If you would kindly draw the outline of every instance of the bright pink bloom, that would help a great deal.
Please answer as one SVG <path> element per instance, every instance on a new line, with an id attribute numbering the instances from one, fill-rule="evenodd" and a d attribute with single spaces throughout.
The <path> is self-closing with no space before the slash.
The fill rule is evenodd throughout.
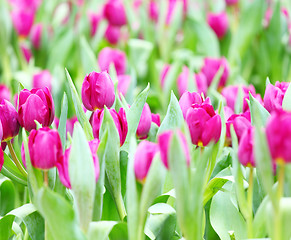
<path id="1" fill-rule="evenodd" d="M 239 143 L 238 152 L 238 158 L 242 165 L 249 167 L 255 167 L 254 148 L 254 127 L 250 127 L 246 129 L 245 130 L 242 135 L 241 139 Z"/>
<path id="2" fill-rule="evenodd" d="M 157 3 L 153 0 L 150 0 L 148 7 L 148 12 L 150 19 L 154 21 L 155 22 L 159 21 L 158 20 L 158 18 L 159 12 Z"/>
<path id="3" fill-rule="evenodd" d="M 121 27 L 110 25 L 109 24 L 105 32 L 105 37 L 110 44 L 115 45 L 117 44 L 120 38 L 121 33 L 120 28 Z"/>
<path id="4" fill-rule="evenodd" d="M 2 168 L 2 167 L 4 163 L 4 154 L 2 148 L 0 148 L 0 173 Z"/>
<path id="5" fill-rule="evenodd" d="M 158 114 L 157 114 L 152 113 L 151 115 L 152 121 L 153 122 L 154 122 L 159 128 L 161 123 L 160 119 L 160 115 Z"/>
<path id="6" fill-rule="evenodd" d="M 207 17 L 207 21 L 209 25 L 215 33 L 219 39 L 222 39 L 226 34 L 228 30 L 229 26 L 227 15 L 225 12 L 220 12 L 222 13 L 208 13 Z"/>
<path id="7" fill-rule="evenodd" d="M 88 16 L 90 24 L 90 35 L 91 37 L 95 36 L 97 29 L 98 26 L 101 19 L 102 19 L 101 15 L 91 12 L 88 12 Z"/>
<path id="8" fill-rule="evenodd" d="M 20 47 L 23 55 L 27 63 L 29 63 L 30 60 L 32 56 L 31 50 L 23 44 L 20 44 Z"/>
<path id="9" fill-rule="evenodd" d="M 116 78 L 118 78 L 118 83 L 117 88 L 119 93 L 120 93 L 124 96 L 126 96 L 128 90 L 131 82 L 131 76 L 129 75 L 120 75 Z"/>
<path id="10" fill-rule="evenodd" d="M 147 103 L 145 103 L 140 119 L 137 129 L 136 134 L 138 138 L 146 138 L 148 133 L 150 130 L 152 120 L 150 107 L 149 106 Z"/>
<path id="11" fill-rule="evenodd" d="M 42 33 L 43 29 L 42 24 L 38 23 L 40 24 L 36 24 L 32 27 L 30 35 L 31 42 L 33 46 L 35 49 L 39 49 L 41 46 L 42 37 Z"/>
<path id="12" fill-rule="evenodd" d="M 240 0 L 225 0 L 225 1 L 228 6 L 236 5 L 239 1 Z"/>
<path id="13" fill-rule="evenodd" d="M 108 21 L 111 25 L 118 26 L 122 26 L 126 24 L 127 22 L 126 14 L 124 6 L 122 0 L 108 0 L 106 4 L 104 6 L 103 12 L 104 16 Z"/>
<path id="14" fill-rule="evenodd" d="M 36 74 L 34 74 L 32 84 L 33 88 L 43 88 L 47 87 L 51 92 L 52 90 L 52 76 L 48 70 L 44 70 L 40 72 L 39 72 Z"/>
<path id="15" fill-rule="evenodd" d="M 4 84 L 0 84 L 0 103 L 5 99 L 9 101 L 10 101 L 11 97 L 11 93 L 8 87 Z"/>
<path id="16" fill-rule="evenodd" d="M 18 10 L 14 10 L 11 14 L 13 25 L 18 35 L 24 37 L 28 36 L 30 32 L 31 28 L 33 24 L 34 18 L 34 13 L 25 11 L 26 10 L 19 9 Z"/>

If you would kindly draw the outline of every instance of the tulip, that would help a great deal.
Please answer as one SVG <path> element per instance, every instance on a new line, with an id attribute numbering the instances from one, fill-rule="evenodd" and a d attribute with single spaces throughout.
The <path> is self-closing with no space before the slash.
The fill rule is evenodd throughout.
<path id="1" fill-rule="evenodd" d="M 240 1 L 238 0 L 225 0 L 226 5 L 230 6 L 235 5 Z"/>
<path id="2" fill-rule="evenodd" d="M 26 89 L 22 90 L 19 95 L 19 108 L 18 112 L 19 120 L 20 125 L 26 129 L 27 131 L 31 131 L 32 129 L 36 129 L 36 125 L 35 120 L 37 120 L 44 127 L 50 126 L 54 119 L 54 103 L 49 89 L 46 87 L 42 89 L 35 88 L 30 91 Z"/>
<path id="3" fill-rule="evenodd" d="M 120 38 L 121 33 L 120 29 L 121 28 L 116 26 L 110 25 L 109 24 L 105 32 L 105 37 L 108 42 L 113 45 L 116 45 L 118 42 Z"/>
<path id="4" fill-rule="evenodd" d="M 221 119 L 219 115 L 215 113 L 212 105 L 208 103 L 204 102 L 201 104 L 194 103 L 188 110 L 186 114 L 186 121 L 188 125 L 191 136 L 192 143 L 199 146 L 204 146 L 208 145 L 211 140 L 217 143 L 220 137 L 221 131 Z"/>
<path id="5" fill-rule="evenodd" d="M 231 116 L 232 114 L 233 116 L 234 112 L 230 107 L 226 106 L 225 105 L 223 109 L 224 111 L 224 115 L 225 119 L 229 119 Z"/>
<path id="6" fill-rule="evenodd" d="M 219 39 L 222 39 L 226 34 L 228 30 L 229 26 L 227 15 L 225 12 L 214 14 L 216 13 L 209 13 L 207 16 L 207 20 L 208 24 L 212 29 L 215 33 Z"/>
<path id="7" fill-rule="evenodd" d="M 41 41 L 42 33 L 43 29 L 42 24 L 36 24 L 32 27 L 30 35 L 31 42 L 33 46 L 35 49 L 39 49 L 41 46 Z"/>
<path id="8" fill-rule="evenodd" d="M 218 87 L 222 87 L 225 86 L 226 83 L 229 75 L 229 68 L 227 60 L 223 57 L 224 58 L 205 58 L 204 60 L 204 64 L 201 70 L 201 71 L 205 76 L 207 80 L 208 86 L 210 86 L 215 76 L 221 67 L 223 67 L 223 72 L 218 84 Z"/>
<path id="9" fill-rule="evenodd" d="M 170 143 L 171 143 L 174 132 L 171 130 L 169 130 L 164 132 L 158 136 L 158 141 L 161 157 L 161 159 L 166 168 L 169 169 L 169 153 Z M 190 154 L 185 136 L 183 134 L 181 131 L 177 131 L 177 135 L 179 139 L 182 146 L 182 150 L 183 150 L 186 160 L 188 167 L 190 164 Z"/>
<path id="10" fill-rule="evenodd" d="M 87 109 L 91 111 L 95 111 L 97 109 L 103 109 L 105 105 L 106 106 L 110 108 L 113 104 L 115 99 L 114 85 L 108 73 L 104 72 L 99 73 L 95 72 L 91 72 L 90 74 L 86 75 L 82 85 L 82 100 L 84 105 Z"/>
<path id="11" fill-rule="evenodd" d="M 23 55 L 27 63 L 29 63 L 30 60 L 32 56 L 31 50 L 23 44 L 20 44 L 20 47 Z"/>
<path id="12" fill-rule="evenodd" d="M 149 170 L 153 159 L 155 155 L 159 150 L 158 144 L 147 141 L 142 141 L 138 146 L 135 153 L 134 158 L 134 167 L 135 175 L 138 180 L 142 182 L 144 182 Z"/>
<path id="13" fill-rule="evenodd" d="M 128 126 L 125 112 L 123 108 L 121 108 L 118 113 L 113 109 L 108 109 L 114 121 L 116 127 L 118 131 L 120 139 L 120 146 L 122 146 L 126 138 L 128 130 Z M 99 140 L 99 132 L 103 118 L 104 114 L 104 109 L 100 110 L 96 110 L 92 115 L 90 119 L 90 122 L 92 126 L 94 139 L 95 138 L 98 138 Z"/>
<path id="14" fill-rule="evenodd" d="M 11 97 L 11 93 L 9 89 L 6 85 L 2 84 L 0 84 L 0 102 L 1 102 L 5 99 L 8 101 L 10 101 Z"/>
<path id="15" fill-rule="evenodd" d="M 89 12 L 88 15 L 89 20 L 90 24 L 90 35 L 91 37 L 95 36 L 96 32 L 97 32 L 97 28 L 102 18 L 101 15 L 91 12 Z"/>
<path id="16" fill-rule="evenodd" d="M 2 148 L 0 148 L 0 172 L 1 172 L 3 164 L 4 164 L 4 154 Z"/>
<path id="17" fill-rule="evenodd" d="M 162 88 L 164 88 L 166 77 L 170 69 L 170 65 L 169 64 L 165 64 L 160 74 L 160 81 Z"/>
<path id="18" fill-rule="evenodd" d="M 148 12 L 149 16 L 152 21 L 156 22 L 158 21 L 159 13 L 158 7 L 157 3 L 153 0 L 150 0 L 148 8 Z"/>
<path id="19" fill-rule="evenodd" d="M 36 74 L 34 74 L 32 84 L 33 88 L 43 88 L 47 87 L 51 92 L 52 88 L 52 76 L 48 70 L 44 70 L 40 72 L 39 72 Z"/>
<path id="20" fill-rule="evenodd" d="M 113 64 L 116 70 L 117 75 L 120 75 L 125 74 L 126 70 L 126 57 L 125 53 L 119 50 L 110 48 L 111 47 L 104 47 L 100 52 L 98 56 L 98 63 L 102 71 L 109 71 L 110 64 Z"/>
<path id="21" fill-rule="evenodd" d="M 126 96 L 128 90 L 131 82 L 131 78 L 130 75 L 120 75 L 116 78 L 118 78 L 118 83 L 117 88 L 119 93 L 120 93 L 124 96 Z"/>
<path id="22" fill-rule="evenodd" d="M 71 146 L 70 148 L 66 149 L 64 155 L 64 157 L 59 159 L 58 160 L 56 164 L 57 169 L 59 174 L 60 180 L 65 187 L 71 189 L 71 185 L 69 173 L 69 159 L 71 150 Z M 95 176 L 95 181 L 97 182 L 99 178 L 100 169 L 99 164 L 99 162 L 97 154 L 97 150 L 100 142 L 98 139 L 91 140 L 93 141 L 88 142 L 91 152 L 93 160 Z"/>
<path id="23" fill-rule="evenodd" d="M 45 127 L 38 130 L 32 130 L 29 136 L 28 140 L 28 144 L 29 152 L 31 163 L 33 167 L 45 170 L 55 167 L 57 162 L 63 158 L 62 149 L 62 145 L 60 137 L 58 131 Z M 22 160 L 25 161 L 25 158 Z"/>
<path id="24" fill-rule="evenodd" d="M 7 100 L 3 100 L 0 105 L 0 120 L 2 127 L 2 136 L 1 140 L 6 142 L 10 140 L 17 135 L 19 131 L 19 127 L 18 116 L 17 112 L 13 105 L 8 101 Z"/>
<path id="25" fill-rule="evenodd" d="M 286 92 L 289 85 L 289 83 L 285 82 L 277 82 L 276 81 L 275 86 L 271 84 L 268 84 L 265 91 L 264 100 L 264 107 L 270 112 L 274 111 L 275 110 L 281 110 L 282 108 L 282 103 Z"/>
<path id="26" fill-rule="evenodd" d="M 271 155 L 274 163 L 279 163 L 283 162 L 287 163 L 291 162 L 291 124 L 290 126 L 291 118 L 291 112 L 285 112 L 282 110 L 277 110 L 272 113 L 267 122 L 266 129 L 266 135 Z"/>
<path id="27" fill-rule="evenodd" d="M 12 6 L 15 9 L 19 9 L 31 12 L 36 12 L 40 5 L 41 5 L 42 1 L 43 0 L 9 0 L 9 2 Z"/>
<path id="28" fill-rule="evenodd" d="M 136 134 L 138 138 L 146 138 L 148 133 L 149 133 L 151 125 L 152 118 L 151 115 L 151 111 L 149 106 L 146 102 L 145 104 L 142 111 L 139 123 L 137 129 Z"/>
<path id="29" fill-rule="evenodd" d="M 31 12 L 26 11 L 22 9 L 18 9 L 11 12 L 12 21 L 13 25 L 18 35 L 22 37 L 25 37 L 29 35 L 31 28 L 33 24 L 34 18 L 34 14 Z"/>
<path id="30" fill-rule="evenodd" d="M 242 165 L 249 167 L 255 167 L 254 150 L 253 145 L 254 147 L 254 127 L 250 127 L 246 129 L 245 130 L 242 135 L 241 139 L 239 143 L 238 150 L 238 158 Z"/>
<path id="31" fill-rule="evenodd" d="M 116 26 L 120 26 L 118 27 L 125 25 L 127 22 L 126 14 L 124 6 L 121 0 L 109 0 L 104 6 L 103 13 L 104 17 L 108 20 L 109 24 Z"/>
<path id="32" fill-rule="evenodd" d="M 161 123 L 160 119 L 160 115 L 158 114 L 157 114 L 152 113 L 151 116 L 153 124 L 154 122 L 159 128 Z"/>

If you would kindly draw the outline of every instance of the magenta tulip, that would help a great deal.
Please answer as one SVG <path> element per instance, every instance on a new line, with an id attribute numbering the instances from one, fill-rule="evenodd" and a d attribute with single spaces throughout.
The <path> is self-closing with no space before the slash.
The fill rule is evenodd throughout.
<path id="1" fill-rule="evenodd" d="M 31 12 L 36 12 L 40 5 L 41 5 L 42 1 L 43 0 L 9 0 L 9 2 L 12 6 L 15 9 L 19 9 Z"/>
<path id="2" fill-rule="evenodd" d="M 240 1 L 238 0 L 225 0 L 226 5 L 230 6 L 235 5 Z"/>
<path id="3" fill-rule="evenodd" d="M 91 12 L 89 12 L 88 15 L 89 20 L 90 24 L 90 35 L 91 37 L 95 36 L 96 32 L 97 32 L 97 28 L 102 18 L 101 15 Z"/>
<path id="4" fill-rule="evenodd" d="M 109 108 L 113 105 L 115 98 L 114 85 L 108 73 L 104 72 L 99 73 L 95 72 L 91 72 L 90 74 L 86 75 L 86 76 L 83 82 L 82 89 L 82 100 L 84 105 L 87 109 L 91 111 L 95 111 L 97 109 L 103 109 L 105 105 Z"/>
<path id="5" fill-rule="evenodd" d="M 126 138 L 128 130 L 128 126 L 125 112 L 123 108 L 121 108 L 118 113 L 113 109 L 108 109 L 114 121 L 116 127 L 118 131 L 120 139 L 120 146 L 122 146 Z M 91 126 L 92 124 L 94 138 L 98 138 L 99 140 L 99 132 L 103 118 L 104 114 L 104 109 L 100 110 L 96 110 L 92 115 L 90 119 L 90 120 Z"/>
<path id="6" fill-rule="evenodd" d="M 65 187 L 71 189 L 71 185 L 69 173 L 69 159 L 71 150 L 71 146 L 70 148 L 66 149 L 64 155 L 64 157 L 59 159 L 58 160 L 56 164 L 57 169 L 59 174 L 60 180 Z M 91 140 L 93 141 L 88 142 L 92 155 L 94 167 L 95 177 L 95 181 L 97 182 L 99 178 L 100 169 L 99 164 L 99 162 L 97 154 L 97 150 L 100 142 L 98 139 Z"/>
<path id="7" fill-rule="evenodd" d="M 225 12 L 220 12 L 222 13 L 209 13 L 207 16 L 207 21 L 209 25 L 215 33 L 219 39 L 222 39 L 226 34 L 228 30 L 229 26 L 227 15 Z"/>
<path id="8" fill-rule="evenodd" d="M 152 113 L 151 116 L 153 124 L 154 122 L 159 128 L 161 123 L 160 119 L 160 115 L 158 114 L 157 114 Z"/>
<path id="9" fill-rule="evenodd" d="M 120 93 L 124 96 L 126 96 L 128 90 L 130 86 L 131 80 L 131 76 L 129 75 L 120 75 L 116 78 L 118 78 L 118 83 L 117 88 L 119 93 Z"/>
<path id="10" fill-rule="evenodd" d="M 34 74 L 33 78 L 32 83 L 33 88 L 43 88 L 47 87 L 51 92 L 52 90 L 52 76 L 48 70 L 44 70 L 39 72 L 35 74 Z"/>
<path id="11" fill-rule="evenodd" d="M 31 28 L 33 24 L 34 18 L 34 13 L 20 9 L 16 10 L 15 10 L 11 12 L 12 21 L 13 25 L 18 35 L 22 37 L 26 37 L 29 35 Z"/>
<path id="12" fill-rule="evenodd" d="M 31 42 L 34 48 L 36 49 L 40 49 L 41 46 L 42 36 L 43 29 L 42 24 L 38 23 L 40 24 L 36 24 L 32 27 L 30 35 Z"/>
<path id="13" fill-rule="evenodd" d="M 0 120 L 2 128 L 2 134 L 1 141 L 5 141 L 6 142 L 10 140 L 14 137 L 19 133 L 19 128 L 18 115 L 16 110 L 12 104 L 8 101 L 4 99 L 1 103 L 0 106 Z"/>
<path id="14" fill-rule="evenodd" d="M 121 75 L 125 74 L 126 70 L 126 57 L 125 53 L 119 50 L 110 48 L 111 47 L 104 47 L 100 52 L 98 56 L 98 63 L 102 71 L 109 71 L 110 64 L 113 64 L 116 70 L 117 75 Z"/>
<path id="15" fill-rule="evenodd" d="M 220 137 L 221 133 L 221 116 L 215 113 L 212 105 L 208 103 L 204 102 L 202 104 L 194 103 L 188 110 L 186 114 L 186 121 L 188 125 L 191 136 L 192 143 L 199 146 L 207 146 L 211 140 L 217 143 Z"/>
<path id="16" fill-rule="evenodd" d="M 111 25 L 118 26 L 122 26 L 126 24 L 127 22 L 126 14 L 124 6 L 122 0 L 108 0 L 108 1 L 104 6 L 103 12 L 104 16 L 108 21 Z"/>
<path id="17" fill-rule="evenodd" d="M 135 153 L 134 158 L 134 167 L 135 175 L 136 177 L 139 181 L 144 182 L 149 170 L 153 159 L 155 155 L 159 150 L 159 146 L 155 143 L 154 143 L 147 141 L 142 141 L 138 146 Z"/>
<path id="18" fill-rule="evenodd" d="M 8 87 L 4 84 L 0 84 L 0 104 L 5 98 L 5 100 L 10 101 L 11 99 L 11 93 Z"/>
<path id="19" fill-rule="evenodd" d="M 158 136 L 158 141 L 161 157 L 161 159 L 166 168 L 169 169 L 169 150 L 172 139 L 174 132 L 171 130 L 169 130 L 164 132 Z M 190 154 L 186 139 L 182 132 L 181 131 L 177 131 L 177 135 L 180 141 L 184 154 L 184 158 L 185 156 L 187 164 L 189 167 L 190 163 Z"/>
<path id="20" fill-rule="evenodd" d="M 142 111 L 139 123 L 137 129 L 136 134 L 138 138 L 146 138 L 151 126 L 152 117 L 151 116 L 151 111 L 149 106 L 146 102 L 145 104 Z"/>
<path id="21" fill-rule="evenodd" d="M 27 63 L 29 63 L 30 60 L 32 56 L 31 50 L 25 45 L 24 44 L 20 44 L 20 47 L 23 55 Z"/>
<path id="22" fill-rule="evenodd" d="M 2 148 L 0 148 L 0 172 L 1 172 L 3 164 L 4 164 L 4 154 Z"/>
<path id="23" fill-rule="evenodd" d="M 121 33 L 120 28 L 121 27 L 110 25 L 109 24 L 105 32 L 105 37 L 108 42 L 113 45 L 116 45 L 118 42 L 120 38 Z"/>
<path id="24" fill-rule="evenodd" d="M 158 7 L 157 3 L 153 0 L 150 0 L 148 8 L 148 12 L 149 16 L 152 21 L 156 22 L 158 21 L 159 13 Z"/>
<path id="25" fill-rule="evenodd" d="M 246 128 L 241 137 L 241 139 L 239 143 L 238 152 L 238 158 L 242 165 L 249 167 L 255 167 L 254 148 L 253 149 L 254 143 L 254 127 L 253 127 Z"/>

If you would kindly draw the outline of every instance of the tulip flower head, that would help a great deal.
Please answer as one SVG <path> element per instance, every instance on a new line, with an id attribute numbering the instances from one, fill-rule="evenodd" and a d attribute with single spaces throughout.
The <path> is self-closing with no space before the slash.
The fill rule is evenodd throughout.
<path id="1" fill-rule="evenodd" d="M 103 13 L 104 17 L 108 20 L 109 24 L 116 26 L 120 26 L 118 27 L 125 25 L 127 22 L 126 14 L 124 6 L 122 0 L 108 0 L 106 4 L 104 6 Z"/>
<path id="2" fill-rule="evenodd" d="M 235 5 L 240 1 L 238 0 L 225 0 L 226 5 L 231 6 Z"/>
<path id="3" fill-rule="evenodd" d="M 118 83 L 117 88 L 119 93 L 120 93 L 124 96 L 126 96 L 128 90 L 130 86 L 131 80 L 131 76 L 129 75 L 120 75 L 116 78 L 118 78 Z"/>
<path id="4" fill-rule="evenodd" d="M 209 13 L 207 16 L 207 21 L 209 25 L 215 33 L 219 39 L 222 39 L 226 34 L 228 30 L 229 26 L 227 15 L 225 12 L 214 14 L 216 13 Z"/>
<path id="5" fill-rule="evenodd" d="M 30 35 L 31 42 L 34 48 L 36 49 L 40 49 L 41 45 L 42 36 L 43 28 L 42 24 L 38 23 L 40 24 L 36 24 L 32 27 Z"/>
<path id="6" fill-rule="evenodd" d="M 52 76 L 48 70 L 44 70 L 35 74 L 34 74 L 32 82 L 33 88 L 43 88 L 47 87 L 51 92 L 52 88 Z"/>
<path id="7" fill-rule="evenodd" d="M 153 122 L 159 127 L 160 127 L 161 122 L 160 117 L 160 116 L 161 115 L 157 114 L 152 113 L 151 115 L 152 121 Z"/>
<path id="8" fill-rule="evenodd" d="M 22 37 L 27 37 L 29 34 L 33 24 L 34 18 L 34 13 L 29 11 L 26 11 L 22 9 L 18 9 L 16 10 L 15 10 L 11 13 L 12 21 L 14 27 L 18 35 Z"/>
<path id="9" fill-rule="evenodd" d="M 101 15 L 91 12 L 88 12 L 88 16 L 90 24 L 90 35 L 91 37 L 95 36 L 97 29 L 98 26 L 100 21 L 101 21 L 102 17 Z"/>
<path id="10" fill-rule="evenodd" d="M 121 27 L 110 25 L 109 24 L 105 32 L 105 37 L 109 43 L 113 45 L 117 44 L 120 38 L 121 33 L 120 28 Z"/>
<path id="11" fill-rule="evenodd" d="M 0 148 L 0 173 L 2 168 L 2 167 L 4 163 L 4 154 L 2 148 Z"/>
<path id="12" fill-rule="evenodd" d="M 140 119 L 137 129 L 136 134 L 138 138 L 146 138 L 148 133 L 149 133 L 151 125 L 152 120 L 151 111 L 149 105 L 146 103 L 145 103 Z"/>
<path id="13" fill-rule="evenodd" d="M 9 89 L 6 85 L 2 84 L 0 84 L 0 104 L 5 98 L 8 102 L 9 101 L 11 100 L 11 93 Z"/>
<path id="14" fill-rule="evenodd" d="M 246 128 L 241 137 L 241 139 L 239 143 L 238 152 L 238 158 L 242 165 L 249 167 L 255 167 L 254 148 L 254 127 L 253 127 Z"/>

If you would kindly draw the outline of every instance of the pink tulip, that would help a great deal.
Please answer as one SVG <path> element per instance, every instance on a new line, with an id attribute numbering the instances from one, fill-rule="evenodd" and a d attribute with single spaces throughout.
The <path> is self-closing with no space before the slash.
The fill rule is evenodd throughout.
<path id="1" fill-rule="evenodd" d="M 151 125 L 152 118 L 151 115 L 151 111 L 149 105 L 146 103 L 145 103 L 140 119 L 137 129 L 136 134 L 138 138 L 146 138 L 148 133 L 149 133 Z"/>
<path id="2" fill-rule="evenodd" d="M 116 78 L 118 78 L 118 83 L 117 88 L 119 93 L 120 93 L 124 96 L 126 96 L 128 90 L 130 86 L 131 80 L 131 76 L 129 75 L 120 75 Z"/>
<path id="3" fill-rule="evenodd" d="M 105 18 L 108 20 L 109 24 L 116 26 L 122 26 L 126 24 L 127 23 L 127 19 L 125 9 L 122 0 L 108 0 L 106 4 L 104 6 L 103 13 Z"/>
<path id="4" fill-rule="evenodd" d="M 12 5 L 13 9 L 19 9 L 35 13 L 41 4 L 42 2 L 42 0 L 9 0 L 9 3 Z"/>
<path id="5" fill-rule="evenodd" d="M 105 32 L 105 37 L 110 44 L 115 45 L 117 44 L 120 38 L 121 33 L 120 28 L 121 27 L 110 25 L 109 24 Z"/>
<path id="6" fill-rule="evenodd" d="M 235 5 L 240 1 L 238 0 L 225 0 L 226 4 L 226 5 L 230 6 Z"/>
<path id="7" fill-rule="evenodd" d="M 3 164 L 4 164 L 4 154 L 2 148 L 0 148 L 0 172 L 1 172 Z"/>
<path id="8" fill-rule="evenodd" d="M 43 29 L 42 24 L 38 23 L 40 24 L 36 24 L 32 27 L 30 35 L 31 42 L 33 46 L 35 49 L 39 49 L 41 47 L 42 35 Z"/>
<path id="9" fill-rule="evenodd" d="M 161 123 L 160 119 L 160 115 L 158 114 L 157 114 L 152 113 L 151 116 L 153 124 L 154 122 L 159 128 Z"/>
<path id="10" fill-rule="evenodd" d="M 208 13 L 207 17 L 207 21 L 209 25 L 215 33 L 219 39 L 222 39 L 226 34 L 228 30 L 229 26 L 227 15 L 225 12 L 220 12 L 222 13 Z"/>
<path id="11" fill-rule="evenodd" d="M 20 44 L 20 47 L 23 55 L 27 63 L 29 63 L 30 60 L 32 56 L 31 50 L 23 44 Z"/>
<path id="12" fill-rule="evenodd" d="M 10 101 L 11 97 L 11 93 L 8 87 L 4 84 L 0 84 L 0 103 L 5 99 L 8 101 Z"/>
<path id="13" fill-rule="evenodd" d="M 34 74 L 32 84 L 33 88 L 43 88 L 47 87 L 51 92 L 52 90 L 52 76 L 48 70 L 45 70 L 41 71 L 36 74 Z"/>
<path id="14" fill-rule="evenodd" d="M 97 32 L 97 28 L 102 18 L 102 16 L 98 14 L 92 12 L 88 12 L 88 16 L 90 24 L 90 35 L 91 37 L 95 36 L 96 32 Z"/>
<path id="15" fill-rule="evenodd" d="M 254 148 L 254 127 L 250 127 L 246 129 L 245 130 L 242 135 L 241 139 L 239 143 L 238 152 L 238 158 L 242 165 L 249 167 L 255 167 Z"/>
<path id="16" fill-rule="evenodd" d="M 150 19 L 154 21 L 155 22 L 159 21 L 158 20 L 159 14 L 158 6 L 157 4 L 154 0 L 150 0 L 148 7 L 148 12 Z"/>
<path id="17" fill-rule="evenodd" d="M 34 15 L 32 12 L 28 12 L 21 9 L 17 9 L 19 10 L 15 10 L 11 12 L 12 21 L 13 25 L 18 35 L 22 37 L 25 37 L 29 35 L 31 28 L 33 24 L 34 19 Z"/>

